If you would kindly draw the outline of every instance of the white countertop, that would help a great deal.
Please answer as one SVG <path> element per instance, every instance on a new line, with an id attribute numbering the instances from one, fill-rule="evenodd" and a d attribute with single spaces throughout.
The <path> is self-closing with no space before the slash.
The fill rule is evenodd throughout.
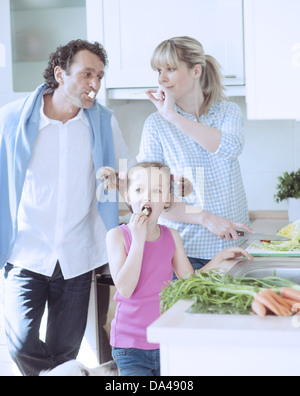
<path id="1" fill-rule="evenodd" d="M 148 341 L 161 344 L 162 358 L 162 375 L 199 375 L 200 371 L 202 375 L 274 375 L 300 375 L 300 314 L 290 317 L 283 317 L 269 316 L 262 318 L 252 315 L 191 314 L 185 312 L 194 302 L 180 300 L 148 328 Z M 253 229 L 257 232 L 268 233 L 276 233 L 278 229 L 288 224 L 287 220 L 255 220 L 252 225 Z M 223 268 L 230 269 L 238 260 L 230 260 L 223 263 Z M 220 363 L 213 368 L 203 363 L 203 359 L 213 364 L 213 357 Z M 254 265 L 256 260 L 275 260 L 279 258 L 260 257 L 254 259 Z M 285 368 L 283 369 L 279 361 L 284 361 Z M 243 366 L 238 362 L 243 360 Z M 194 364 L 188 364 L 192 360 Z"/>
<path id="2" fill-rule="evenodd" d="M 270 316 L 263 318 L 252 315 L 229 315 L 207 314 L 191 314 L 185 312 L 194 302 L 180 300 L 148 328 L 149 342 L 170 342 L 170 339 L 179 340 L 184 329 L 185 335 L 185 344 L 195 345 L 195 339 L 198 345 L 202 343 L 207 346 L 211 342 L 214 346 L 232 343 L 235 345 L 244 345 L 246 340 L 248 347 L 253 346 L 263 345 L 264 347 L 277 345 L 291 347 L 300 347 L 300 316 L 290 317 L 282 317 Z M 220 338 L 220 331 L 222 335 Z"/>

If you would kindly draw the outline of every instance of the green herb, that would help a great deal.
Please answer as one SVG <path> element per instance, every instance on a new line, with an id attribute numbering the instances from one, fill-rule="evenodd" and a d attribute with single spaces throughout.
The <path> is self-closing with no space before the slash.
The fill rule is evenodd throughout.
<path id="1" fill-rule="evenodd" d="M 274 276 L 260 279 L 254 278 L 236 278 L 222 273 L 221 270 L 213 270 L 208 272 L 198 271 L 190 277 L 173 281 L 162 290 L 160 297 L 162 313 L 166 311 L 180 299 L 187 300 L 194 300 L 195 304 L 191 307 L 190 312 L 213 313 L 248 314 L 251 312 L 251 304 L 255 295 L 263 288 L 269 288 L 278 293 L 281 287 L 291 287 L 300 291 L 300 286 L 288 280 Z"/>

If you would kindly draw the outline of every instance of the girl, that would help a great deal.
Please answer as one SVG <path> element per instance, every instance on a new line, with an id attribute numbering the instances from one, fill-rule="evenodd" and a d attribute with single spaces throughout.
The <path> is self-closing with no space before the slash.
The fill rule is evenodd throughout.
<path id="1" fill-rule="evenodd" d="M 156 49 L 151 61 L 152 68 L 158 71 L 159 88 L 156 97 L 152 94 L 157 90 L 149 90 L 147 95 L 159 111 L 148 117 L 144 126 L 138 161 L 159 161 L 168 165 L 173 172 L 180 175 L 187 174 L 196 192 L 183 202 L 175 204 L 172 210 L 163 214 L 165 225 L 177 229 L 183 240 L 185 250 L 195 269 L 199 269 L 224 248 L 242 244 L 238 239 L 237 229 L 244 229 L 251 232 L 246 198 L 238 160 L 244 144 L 243 119 L 240 108 L 234 103 L 225 100 L 224 89 L 219 65 L 213 57 L 205 54 L 202 45 L 195 39 L 188 37 L 175 37 L 161 43 Z"/>
<path id="2" fill-rule="evenodd" d="M 172 176 L 168 167 L 160 163 L 138 163 L 128 172 L 125 182 L 127 188 L 125 195 L 127 203 L 133 214 L 128 225 L 123 225 L 109 231 L 107 235 L 107 244 L 109 263 L 111 274 L 117 289 L 115 299 L 118 303 L 115 316 L 111 328 L 111 344 L 113 348 L 113 356 L 118 366 L 121 376 L 143 376 L 160 375 L 160 366 L 159 345 L 147 343 L 146 328 L 160 316 L 159 294 L 164 286 L 173 279 L 173 270 L 179 278 L 192 275 L 194 271 L 185 253 L 181 239 L 177 231 L 158 224 L 158 219 L 162 212 L 169 209 L 173 203 L 175 190 L 181 195 L 190 192 L 189 183 Z M 214 259 L 216 265 L 227 259 L 243 255 L 250 257 L 246 252 L 238 248 L 231 248 L 218 254 Z M 105 178 L 107 188 L 115 188 L 119 181 L 115 181 L 111 169 L 105 168 L 101 176 Z"/>

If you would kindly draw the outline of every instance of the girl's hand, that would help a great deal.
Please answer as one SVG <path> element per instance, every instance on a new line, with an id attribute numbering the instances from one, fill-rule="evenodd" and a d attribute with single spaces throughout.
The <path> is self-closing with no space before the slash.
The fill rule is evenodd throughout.
<path id="1" fill-rule="evenodd" d="M 148 219 L 146 215 L 142 213 L 133 213 L 130 220 L 129 224 L 127 225 L 131 232 L 132 237 L 132 241 L 143 246 L 146 240 L 147 236 L 147 227 Z"/>
<path id="2" fill-rule="evenodd" d="M 175 99 L 173 93 L 170 89 L 164 88 L 160 86 L 157 90 L 153 89 L 146 91 L 147 96 L 156 107 L 160 114 L 167 120 L 171 122 L 172 122 L 172 120 L 173 116 L 177 114 L 174 107 L 175 105 Z M 154 96 L 153 93 L 156 93 L 157 97 Z"/>
<path id="3" fill-rule="evenodd" d="M 240 257 L 244 256 L 245 257 L 250 261 L 254 260 L 253 259 L 253 257 L 245 250 L 239 247 L 230 247 L 232 248 L 225 249 L 218 253 L 216 256 L 220 262 L 227 260 L 240 258 Z"/>

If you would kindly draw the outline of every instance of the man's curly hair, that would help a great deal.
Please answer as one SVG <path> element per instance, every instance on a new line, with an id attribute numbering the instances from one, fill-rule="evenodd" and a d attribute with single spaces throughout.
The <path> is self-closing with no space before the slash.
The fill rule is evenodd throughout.
<path id="1" fill-rule="evenodd" d="M 85 40 L 77 39 L 79 40 L 74 40 L 63 46 L 59 46 L 54 53 L 50 54 L 48 65 L 46 69 L 43 74 L 43 76 L 48 87 L 55 90 L 59 85 L 55 78 L 54 72 L 55 66 L 60 66 L 68 74 L 71 66 L 74 60 L 74 56 L 81 50 L 87 50 L 94 54 L 98 56 L 101 61 L 103 62 L 104 66 L 108 66 L 108 61 L 107 54 L 105 50 L 102 45 L 97 42 L 92 44 Z"/>

